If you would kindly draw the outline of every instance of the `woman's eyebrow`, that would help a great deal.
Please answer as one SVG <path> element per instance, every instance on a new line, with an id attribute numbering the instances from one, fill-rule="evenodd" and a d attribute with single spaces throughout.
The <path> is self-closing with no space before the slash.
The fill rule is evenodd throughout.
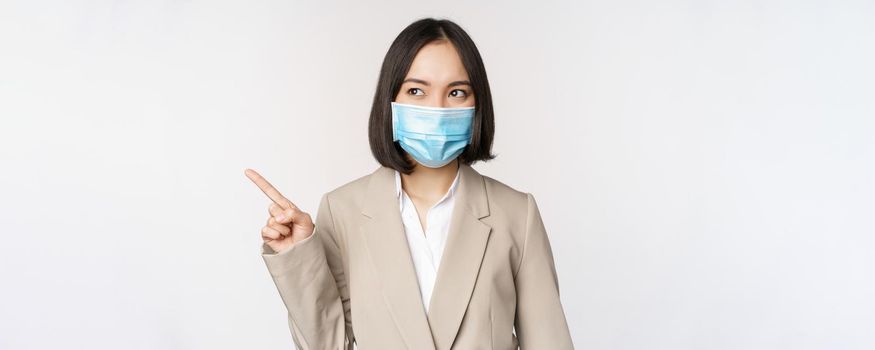
<path id="1" fill-rule="evenodd" d="M 426 86 L 430 86 L 432 85 L 428 82 L 421 79 L 413 78 L 408 78 L 403 81 L 402 84 L 409 82 L 417 83 L 422 84 Z M 455 81 L 448 84 L 447 86 L 450 87 L 461 85 L 471 85 L 469 81 L 465 80 L 463 81 Z"/>

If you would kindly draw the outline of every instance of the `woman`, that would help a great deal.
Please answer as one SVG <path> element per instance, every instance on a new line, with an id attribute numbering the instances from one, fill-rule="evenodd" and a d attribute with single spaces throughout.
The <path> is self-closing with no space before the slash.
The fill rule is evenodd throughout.
<path id="1" fill-rule="evenodd" d="M 359 349 L 573 349 L 560 297 L 552 252 L 536 202 L 530 193 L 518 191 L 471 168 L 472 162 L 490 160 L 494 128 L 492 103 L 485 69 L 476 46 L 463 29 L 449 20 L 420 19 L 403 30 L 389 48 L 383 63 L 369 121 L 370 147 L 380 167 L 323 195 L 315 222 L 253 170 L 244 171 L 272 200 L 266 225 L 262 230 L 262 256 L 287 309 L 290 330 L 298 349 L 352 349 L 354 342 Z"/>

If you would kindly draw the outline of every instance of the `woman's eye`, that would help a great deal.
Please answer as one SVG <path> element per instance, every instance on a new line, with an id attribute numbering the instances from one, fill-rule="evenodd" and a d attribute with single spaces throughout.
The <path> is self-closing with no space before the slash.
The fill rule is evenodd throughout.
<path id="1" fill-rule="evenodd" d="M 452 91 L 451 90 L 450 96 L 455 97 L 467 97 L 468 95 L 466 91 L 465 90 L 457 89 Z"/>
<path id="2" fill-rule="evenodd" d="M 417 88 L 412 88 L 408 89 L 408 94 L 415 95 L 424 95 L 424 93 L 421 89 Z"/>

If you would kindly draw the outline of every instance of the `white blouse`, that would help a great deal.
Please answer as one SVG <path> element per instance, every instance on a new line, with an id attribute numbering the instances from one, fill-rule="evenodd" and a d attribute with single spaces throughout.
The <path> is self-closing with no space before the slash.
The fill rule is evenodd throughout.
<path id="1" fill-rule="evenodd" d="M 427 313 L 439 266 L 448 234 L 449 224 L 455 201 L 455 192 L 459 179 L 459 172 L 445 195 L 432 207 L 428 211 L 426 216 L 427 222 L 427 228 L 424 233 L 413 202 L 402 188 L 400 171 L 395 171 L 396 188 L 402 220 L 416 273 L 424 306 Z"/>

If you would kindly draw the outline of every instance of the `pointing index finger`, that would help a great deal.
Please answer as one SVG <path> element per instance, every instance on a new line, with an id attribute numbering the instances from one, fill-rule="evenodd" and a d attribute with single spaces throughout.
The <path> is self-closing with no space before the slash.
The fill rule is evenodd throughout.
<path id="1" fill-rule="evenodd" d="M 248 168 L 244 170 L 245 175 L 261 189 L 273 202 L 282 207 L 287 209 L 296 207 L 291 201 L 286 198 L 273 186 L 259 174 L 255 171 Z"/>

